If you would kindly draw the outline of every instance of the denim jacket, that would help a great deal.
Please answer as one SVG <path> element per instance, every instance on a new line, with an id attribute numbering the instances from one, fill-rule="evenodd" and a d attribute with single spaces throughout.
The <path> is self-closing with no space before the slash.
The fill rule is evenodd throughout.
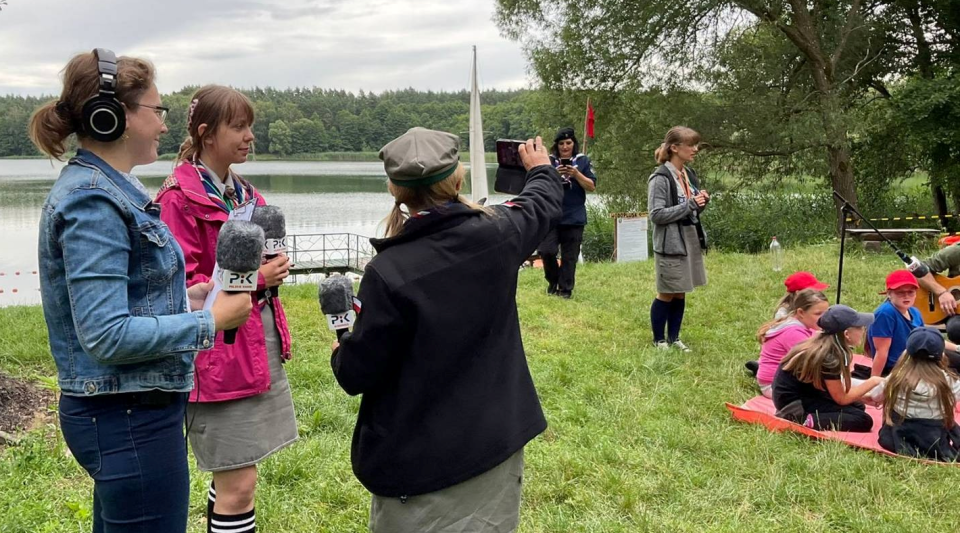
<path id="1" fill-rule="evenodd" d="M 90 151 L 80 150 L 62 171 L 42 207 L 38 247 L 42 302 L 52 352 L 58 371 L 59 386 L 65 395 L 90 395 L 131 392 L 155 389 L 178 392 L 192 390 L 196 350 L 212 348 L 216 332 L 210 311 L 188 312 L 183 252 L 159 216 L 160 208 L 141 189 Z"/>

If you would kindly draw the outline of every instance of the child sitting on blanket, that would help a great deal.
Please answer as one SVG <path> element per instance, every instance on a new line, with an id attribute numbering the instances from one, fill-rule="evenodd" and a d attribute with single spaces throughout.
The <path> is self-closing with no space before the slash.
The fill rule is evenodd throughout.
<path id="1" fill-rule="evenodd" d="M 943 461 L 955 461 L 960 453 L 960 431 L 954 418 L 957 396 L 960 392 L 960 380 L 946 365 L 944 340 L 936 328 L 915 328 L 906 339 L 906 350 L 891 372 L 885 385 L 884 423 L 879 432 L 879 445 L 894 453 Z"/>
<path id="2" fill-rule="evenodd" d="M 792 311 L 782 318 L 765 323 L 757 332 L 757 338 L 761 345 L 757 381 L 763 396 L 771 398 L 773 380 L 781 360 L 795 345 L 812 337 L 819 328 L 816 323 L 829 306 L 826 296 L 820 291 L 813 289 L 804 289 L 797 292 L 791 303 Z"/>
<path id="3" fill-rule="evenodd" d="M 812 273 L 804 271 L 798 271 L 787 277 L 784 282 L 787 292 L 780 300 L 777 304 L 774 316 L 774 320 L 785 318 L 795 306 L 794 305 L 795 299 L 799 292 L 806 289 L 812 289 L 816 291 L 822 291 L 829 287 L 829 285 L 818 280 Z"/>
<path id="4" fill-rule="evenodd" d="M 888 298 L 874 311 L 875 321 L 867 331 L 867 350 L 873 361 L 871 376 L 884 376 L 888 375 L 905 349 L 906 340 L 911 331 L 924 325 L 919 309 L 913 308 L 917 295 L 918 283 L 915 277 L 906 269 L 894 271 L 887 276 L 885 294 Z"/>
<path id="5" fill-rule="evenodd" d="M 795 309 L 796 298 L 800 291 L 808 289 L 812 289 L 816 291 L 822 291 L 830 286 L 818 280 L 812 273 L 804 271 L 798 271 L 787 277 L 784 282 L 787 292 L 777 303 L 773 320 L 778 321 L 784 319 Z M 745 368 L 754 376 L 758 376 L 761 363 L 751 359 L 744 364 Z M 772 375 L 768 379 L 772 379 Z"/>
<path id="6" fill-rule="evenodd" d="M 852 346 L 861 346 L 866 326 L 873 322 L 873 314 L 860 313 L 844 305 L 836 305 L 829 308 L 818 321 L 821 332 L 795 346 L 784 358 L 774 377 L 772 395 L 773 402 L 778 410 L 776 415 L 814 429 L 831 429 L 839 431 L 870 432 L 873 423 L 860 400 L 884 379 L 876 376 L 855 385 L 851 382 Z"/>

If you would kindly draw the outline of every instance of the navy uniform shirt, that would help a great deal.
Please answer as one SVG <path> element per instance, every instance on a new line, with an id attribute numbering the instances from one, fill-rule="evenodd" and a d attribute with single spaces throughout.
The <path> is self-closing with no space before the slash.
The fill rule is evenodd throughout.
<path id="1" fill-rule="evenodd" d="M 568 225 L 583 226 L 587 224 L 587 214 L 585 206 L 586 192 L 573 176 L 566 176 L 564 180 L 564 196 L 562 204 L 563 213 L 560 221 L 560 225 Z M 591 162 L 585 154 L 578 154 L 573 158 L 573 163 L 583 175 L 589 178 L 596 184 L 597 179 L 593 171 Z M 551 161 L 555 168 L 560 166 L 559 158 L 550 155 Z"/>

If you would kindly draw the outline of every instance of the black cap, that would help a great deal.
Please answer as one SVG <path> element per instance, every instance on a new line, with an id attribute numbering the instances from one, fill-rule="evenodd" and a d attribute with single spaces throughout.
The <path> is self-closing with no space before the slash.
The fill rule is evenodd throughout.
<path id="1" fill-rule="evenodd" d="M 939 331 L 933 328 L 925 327 L 921 327 L 913 330 L 909 335 L 906 342 L 906 350 L 909 355 L 934 360 L 939 360 L 943 355 L 945 348 L 945 343 L 943 338 Z"/>
<path id="2" fill-rule="evenodd" d="M 573 127 L 566 127 L 558 130 L 554 139 L 554 143 L 558 143 L 562 140 L 570 139 L 577 143 L 577 141 Z"/>
<path id="3" fill-rule="evenodd" d="M 869 313 L 860 313 L 849 307 L 841 304 L 830 307 L 818 320 L 818 324 L 824 333 L 835 334 L 852 327 L 864 327 L 870 325 L 874 320 L 874 315 Z"/>

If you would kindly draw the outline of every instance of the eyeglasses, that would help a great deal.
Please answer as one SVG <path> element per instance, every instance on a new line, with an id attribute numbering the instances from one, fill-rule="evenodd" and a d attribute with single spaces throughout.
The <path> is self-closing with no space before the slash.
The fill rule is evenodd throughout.
<path id="1" fill-rule="evenodd" d="M 166 116 L 169 112 L 169 108 L 162 106 L 155 106 L 143 104 L 138 104 L 139 106 L 149 108 L 153 110 L 155 114 L 159 117 L 161 123 L 165 123 Z"/>

